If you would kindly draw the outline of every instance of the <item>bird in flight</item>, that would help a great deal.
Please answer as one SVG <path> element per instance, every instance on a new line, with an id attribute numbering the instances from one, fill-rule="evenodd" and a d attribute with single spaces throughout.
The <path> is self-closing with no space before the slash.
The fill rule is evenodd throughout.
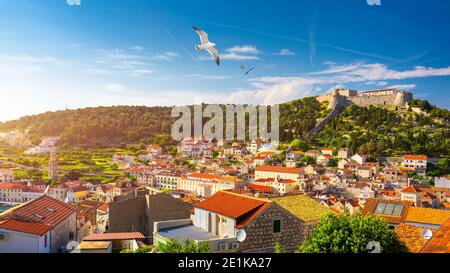
<path id="1" fill-rule="evenodd" d="M 195 50 L 199 51 L 203 49 L 207 51 L 213 57 L 215 61 L 218 66 L 220 65 L 220 57 L 218 52 L 216 48 L 215 49 L 216 44 L 213 43 L 208 40 L 208 34 L 204 31 L 200 29 L 197 27 L 193 26 L 193 28 L 198 34 L 200 38 L 201 44 L 199 45 L 195 45 Z"/>
<path id="2" fill-rule="evenodd" d="M 252 71 L 253 71 L 255 67 L 253 67 L 249 69 L 248 69 L 243 65 L 242 64 L 241 69 L 242 69 L 244 70 L 244 74 L 247 75 Z"/>

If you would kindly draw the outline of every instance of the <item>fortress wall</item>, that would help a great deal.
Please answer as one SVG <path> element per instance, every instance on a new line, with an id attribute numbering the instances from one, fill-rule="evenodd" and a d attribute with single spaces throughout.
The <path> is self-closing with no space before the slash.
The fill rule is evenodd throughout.
<path id="1" fill-rule="evenodd" d="M 397 97 L 397 94 L 393 94 L 391 95 L 368 96 L 361 96 L 349 97 L 348 99 L 352 101 L 355 104 L 362 107 L 366 107 L 370 105 L 381 105 L 379 106 L 388 105 L 394 105 L 394 103 Z"/>
<path id="2" fill-rule="evenodd" d="M 328 102 L 330 101 L 332 97 L 331 94 L 323 94 L 325 95 L 321 95 L 316 97 L 317 101 L 320 101 L 318 102 L 323 103 L 324 101 L 328 101 Z"/>

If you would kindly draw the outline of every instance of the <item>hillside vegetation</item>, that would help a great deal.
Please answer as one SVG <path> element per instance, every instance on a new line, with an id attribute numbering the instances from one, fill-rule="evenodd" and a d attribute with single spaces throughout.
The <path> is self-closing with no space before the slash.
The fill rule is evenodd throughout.
<path id="1" fill-rule="evenodd" d="M 315 125 L 318 119 L 323 118 L 329 113 L 325 103 L 321 104 L 313 96 L 285 103 L 280 105 L 280 136 L 282 142 L 290 142 L 295 139 L 303 139 L 316 146 L 350 147 L 355 151 L 360 151 L 375 155 L 411 153 L 423 153 L 432 156 L 448 156 L 450 152 L 450 134 L 449 129 L 450 111 L 432 106 L 427 101 L 413 100 L 410 105 L 422 109 L 426 114 L 420 115 L 411 111 L 396 111 L 380 107 L 359 107 L 355 105 L 350 106 L 339 116 L 334 119 L 320 132 L 316 136 L 308 138 L 307 134 Z M 170 117 L 171 107 L 119 106 L 113 107 L 101 107 L 43 113 L 38 115 L 24 117 L 14 121 L 0 123 L 0 131 L 28 130 L 28 136 L 35 145 L 45 136 L 61 135 L 61 145 L 69 147 L 110 147 L 132 143 L 141 144 L 159 143 L 167 138 L 170 133 L 171 125 L 175 119 Z"/>

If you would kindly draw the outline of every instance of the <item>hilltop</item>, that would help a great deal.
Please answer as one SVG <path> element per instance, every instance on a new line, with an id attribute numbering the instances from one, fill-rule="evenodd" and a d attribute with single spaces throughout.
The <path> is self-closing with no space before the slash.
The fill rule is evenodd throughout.
<path id="1" fill-rule="evenodd" d="M 330 102 L 318 97 L 308 97 L 280 104 L 280 137 L 282 142 L 289 142 L 295 139 L 304 139 L 312 145 L 322 146 L 347 147 L 357 150 L 378 155 L 390 153 L 423 153 L 433 156 L 448 155 L 450 150 L 450 132 L 449 128 L 450 111 L 430 105 L 427 101 L 415 100 L 410 100 L 407 107 L 379 105 L 359 106 L 355 104 L 346 107 L 336 115 L 329 119 L 317 133 L 311 136 L 310 132 L 334 110 L 329 107 Z M 5 132 L 14 130 L 27 131 L 28 138 L 36 145 L 43 137 L 59 135 L 61 145 L 71 147 L 113 147 L 125 143 L 141 143 L 148 144 L 166 140 L 175 119 L 170 116 L 171 107 L 119 106 L 111 107 L 97 107 L 44 113 L 37 115 L 23 117 L 17 120 L 0 123 L 0 131 Z"/>

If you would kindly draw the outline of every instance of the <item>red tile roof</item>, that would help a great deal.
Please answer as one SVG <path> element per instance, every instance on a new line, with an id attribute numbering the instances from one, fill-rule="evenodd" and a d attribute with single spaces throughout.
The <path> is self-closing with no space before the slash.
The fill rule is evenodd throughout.
<path id="1" fill-rule="evenodd" d="M 302 173 L 304 172 L 303 168 L 291 168 L 276 166 L 261 165 L 261 166 L 256 166 L 255 171 L 258 171 L 273 172 L 286 173 L 297 174 Z"/>
<path id="2" fill-rule="evenodd" d="M 13 231 L 32 234 L 41 236 L 43 235 L 53 228 L 51 225 L 48 225 L 44 223 L 34 222 L 24 222 L 12 219 L 8 219 L 10 220 L 0 221 L 0 229 L 10 230 Z"/>
<path id="3" fill-rule="evenodd" d="M 0 215 L 0 220 L 6 217 L 9 218 L 12 216 L 30 219 L 30 222 L 39 222 L 54 226 L 58 224 L 76 211 L 65 203 L 56 199 L 46 196 L 41 196 L 41 197 L 13 208 L 7 211 L 2 215 Z"/>
<path id="4" fill-rule="evenodd" d="M 409 186 L 402 190 L 402 192 L 407 193 L 417 193 L 422 192 L 421 190 L 413 185 L 411 186 Z"/>
<path id="5" fill-rule="evenodd" d="M 131 240 L 135 239 L 137 240 L 141 240 L 145 239 L 145 237 L 142 233 L 138 232 L 126 232 L 122 233 L 104 233 L 92 234 L 87 236 L 83 238 L 83 241 L 102 241 L 121 240 Z"/>
<path id="6" fill-rule="evenodd" d="M 450 219 L 448 219 L 439 229 L 434 235 L 428 242 L 420 252 L 423 253 L 450 253 Z"/>
<path id="7" fill-rule="evenodd" d="M 236 219 L 252 212 L 256 210 L 264 205 L 272 203 L 271 201 L 237 194 L 225 191 L 222 191 L 217 193 L 211 197 L 205 200 L 194 205 L 195 208 L 197 208 L 213 212 L 232 218 Z"/>
<path id="8" fill-rule="evenodd" d="M 275 190 L 274 189 L 274 188 L 270 186 L 259 185 L 255 184 L 251 184 L 247 187 L 250 187 L 248 188 L 255 191 L 259 191 L 269 193 Z"/>
<path id="9" fill-rule="evenodd" d="M 47 196 L 41 196 L 41 197 L 8 210 L 1 214 L 0 215 L 0 228 L 34 234 L 41 235 L 53 228 L 72 214 L 76 213 L 74 209 L 63 202 Z"/>
<path id="10" fill-rule="evenodd" d="M 427 160 L 428 157 L 425 155 L 404 155 L 404 160 Z"/>
<path id="11" fill-rule="evenodd" d="M 21 184 L 11 183 L 0 183 L 0 189 L 23 189 L 26 187 L 22 185 Z"/>

